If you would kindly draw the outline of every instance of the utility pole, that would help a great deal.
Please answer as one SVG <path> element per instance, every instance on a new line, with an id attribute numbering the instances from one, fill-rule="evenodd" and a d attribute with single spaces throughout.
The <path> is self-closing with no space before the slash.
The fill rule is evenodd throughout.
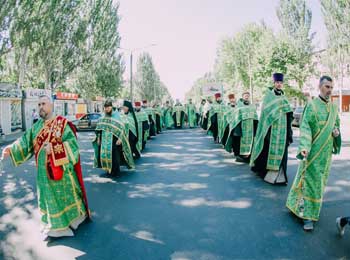
<path id="1" fill-rule="evenodd" d="M 133 54 L 131 50 L 130 57 L 130 99 L 133 104 L 133 67 L 132 69 L 133 63 Z"/>
<path id="2" fill-rule="evenodd" d="M 130 101 L 133 102 L 133 52 L 138 50 L 142 50 L 151 47 L 156 46 L 156 44 L 151 44 L 140 48 L 128 49 L 120 47 L 118 48 L 120 49 L 128 51 L 130 51 Z"/>
<path id="3" fill-rule="evenodd" d="M 249 74 L 249 85 L 250 91 L 249 89 L 250 94 L 251 104 L 253 104 L 253 91 L 252 80 L 251 63 L 250 58 L 250 54 L 248 54 L 248 58 Z"/>
<path id="4" fill-rule="evenodd" d="M 339 106 L 340 112 L 339 110 L 340 116 L 342 113 L 342 100 L 343 96 L 342 93 L 344 80 L 343 69 L 343 64 L 342 49 L 342 45 L 339 45 L 339 58 L 341 77 L 339 92 Z"/>

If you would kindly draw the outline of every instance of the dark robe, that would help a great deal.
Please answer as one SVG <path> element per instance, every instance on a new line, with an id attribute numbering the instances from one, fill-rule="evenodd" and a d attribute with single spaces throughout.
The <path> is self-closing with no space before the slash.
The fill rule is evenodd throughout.
<path id="1" fill-rule="evenodd" d="M 208 124 L 209 111 L 207 111 L 205 116 L 205 118 L 203 113 L 202 118 L 203 116 L 202 121 L 202 125 L 201 125 L 204 130 L 207 130 Z"/>
<path id="2" fill-rule="evenodd" d="M 211 115 L 210 121 L 211 119 L 211 124 L 210 129 L 207 129 L 211 131 L 213 136 L 214 142 L 217 142 L 218 138 L 218 126 L 217 113 L 215 113 L 212 117 Z"/>
<path id="3" fill-rule="evenodd" d="M 129 132 L 129 142 L 131 149 L 132 152 L 135 159 L 140 158 L 140 154 L 138 150 L 137 149 L 137 145 L 138 139 L 130 130 Z"/>
<path id="4" fill-rule="evenodd" d="M 172 116 L 174 121 L 174 125 L 175 129 L 179 129 L 183 128 L 183 124 L 185 117 L 185 112 L 183 111 L 181 111 L 180 121 L 180 125 L 178 127 L 177 123 L 176 112 L 173 111 L 173 115 Z M 177 106 L 176 104 L 175 106 Z"/>
<path id="5" fill-rule="evenodd" d="M 228 124 L 225 129 L 224 132 L 223 136 L 221 140 L 221 144 L 225 146 L 227 141 L 229 137 L 230 129 L 230 124 Z M 230 103 L 227 105 L 232 107 L 232 108 L 236 107 L 235 105 L 231 105 Z M 230 150 L 229 152 L 231 152 Z"/>
<path id="6" fill-rule="evenodd" d="M 255 161 L 255 166 L 252 167 L 252 171 L 256 172 L 257 174 L 263 178 L 265 178 L 266 175 L 268 171 L 266 168 L 267 168 L 267 163 L 269 151 L 270 139 L 271 131 L 271 127 L 270 127 L 266 136 L 264 140 L 264 143 L 263 150 Z M 288 149 L 289 145 L 293 142 L 293 133 L 292 129 L 293 113 L 291 112 L 285 115 L 287 118 L 287 124 L 286 143 L 284 153 L 280 167 L 283 171 L 286 182 L 284 183 L 285 185 L 288 181 L 287 176 L 287 167 L 288 153 Z"/>
<path id="7" fill-rule="evenodd" d="M 123 160 L 122 152 L 122 145 L 116 145 L 116 143 L 118 140 L 118 138 L 117 137 L 113 135 L 112 148 L 112 167 L 110 175 L 113 176 L 119 176 L 120 174 L 120 167 L 122 164 L 126 164 L 125 160 Z M 101 145 L 99 145 L 98 150 L 97 159 L 98 167 L 101 168 L 100 155 L 99 153 L 101 149 Z M 98 135 L 101 136 L 101 131 L 98 131 Z"/>
<path id="8" fill-rule="evenodd" d="M 157 134 L 160 134 L 161 132 L 161 127 L 162 129 L 161 124 L 161 119 L 159 114 L 156 114 L 156 128 Z"/>
<path id="9" fill-rule="evenodd" d="M 156 126 L 152 116 L 150 115 L 148 115 L 149 120 L 150 124 L 150 135 L 149 140 L 151 136 L 156 136 Z"/>
<path id="10" fill-rule="evenodd" d="M 137 149 L 138 138 L 140 137 L 139 129 L 138 127 L 138 123 L 134 109 L 131 102 L 126 100 L 125 100 L 123 104 L 123 106 L 124 106 L 128 107 L 129 111 L 126 114 L 126 116 L 130 116 L 128 115 L 131 114 L 134 122 L 136 132 L 136 136 L 130 129 L 129 132 L 129 142 L 132 154 L 135 160 L 136 159 L 140 158 L 140 153 Z"/>
<path id="11" fill-rule="evenodd" d="M 143 130 L 142 137 L 142 150 L 144 150 L 146 145 L 147 140 L 146 140 L 145 136 L 146 136 L 147 129 L 148 130 L 150 129 L 150 125 L 148 121 L 143 121 L 142 124 L 142 132 Z"/>
<path id="12" fill-rule="evenodd" d="M 242 130 L 241 123 L 240 123 L 231 131 L 232 143 L 232 150 L 235 156 L 235 157 L 244 158 L 242 159 L 248 163 L 249 163 L 250 158 L 250 154 L 247 158 L 240 157 L 240 147 L 242 134 Z M 255 136 L 258 124 L 258 120 L 254 120 L 254 126 L 253 124 L 254 130 L 254 136 Z"/>

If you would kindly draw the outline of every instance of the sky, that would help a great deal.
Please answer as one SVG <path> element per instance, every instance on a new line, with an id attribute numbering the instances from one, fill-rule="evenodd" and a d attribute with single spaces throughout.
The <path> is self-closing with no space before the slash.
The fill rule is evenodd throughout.
<path id="1" fill-rule="evenodd" d="M 215 62 L 217 48 L 220 40 L 227 36 L 231 37 L 249 23 L 263 21 L 277 33 L 281 28 L 276 13 L 279 0 L 153 0 L 119 0 L 120 6 L 119 13 L 121 17 L 119 30 L 121 37 L 121 47 L 127 49 L 140 49 L 133 52 L 134 56 L 133 68 L 135 72 L 137 56 L 145 50 L 151 54 L 156 69 L 174 99 L 178 98 L 183 99 L 185 92 L 189 90 L 197 79 L 213 69 Z M 316 49 L 321 48 L 325 45 L 325 28 L 320 7 L 319 0 L 306 0 L 313 13 L 312 27 L 311 31 L 316 33 L 315 43 Z M 129 51 L 123 51 L 126 65 L 125 79 L 129 79 L 130 75 Z"/>

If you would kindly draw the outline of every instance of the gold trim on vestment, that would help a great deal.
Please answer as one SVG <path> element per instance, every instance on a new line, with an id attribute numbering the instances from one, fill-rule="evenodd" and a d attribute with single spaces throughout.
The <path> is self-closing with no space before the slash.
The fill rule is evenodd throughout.
<path id="1" fill-rule="evenodd" d="M 69 144 L 70 143 L 66 141 L 64 142 L 63 143 L 63 144 L 68 154 L 72 161 L 72 162 L 74 166 L 77 162 L 76 163 L 75 158 L 72 150 Z"/>
<path id="2" fill-rule="evenodd" d="M 299 218 L 307 220 L 311 220 L 316 222 L 316 221 L 320 220 L 318 219 L 313 218 L 302 216 L 301 216 L 295 212 L 296 211 L 287 205 L 285 206 L 294 214 Z"/>
<path id="3" fill-rule="evenodd" d="M 85 218 L 87 217 L 87 213 L 86 213 L 82 215 L 80 215 L 69 222 L 68 226 L 61 228 L 54 229 L 50 227 L 49 230 L 50 231 L 60 231 L 65 230 L 69 228 L 70 228 L 71 224 L 77 220 L 79 218 L 85 216 Z M 46 222 L 45 225 L 49 226 L 48 222 L 47 224 Z M 79 226 L 81 224 L 80 222 Z"/>
<path id="4" fill-rule="evenodd" d="M 80 199 L 79 201 L 72 204 L 66 207 L 61 211 L 57 213 L 53 214 L 50 213 L 49 215 L 48 214 L 47 211 L 44 210 L 40 208 L 40 212 L 43 214 L 48 215 L 48 216 L 48 217 L 53 218 L 57 218 L 61 216 L 68 211 L 76 206 L 78 210 L 78 205 L 76 204 L 81 204 L 82 202 Z M 79 209 L 78 211 L 80 212 Z"/>

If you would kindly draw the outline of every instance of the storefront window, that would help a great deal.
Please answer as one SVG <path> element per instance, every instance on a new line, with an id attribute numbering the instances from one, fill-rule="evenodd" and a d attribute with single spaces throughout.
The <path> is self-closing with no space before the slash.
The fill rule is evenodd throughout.
<path id="1" fill-rule="evenodd" d="M 75 114 L 75 103 L 68 103 L 67 105 L 68 109 L 67 114 L 68 115 L 70 116 Z"/>
<path id="2" fill-rule="evenodd" d="M 54 105 L 55 114 L 58 115 L 64 115 L 64 103 L 57 101 L 55 101 L 55 107 Z"/>

